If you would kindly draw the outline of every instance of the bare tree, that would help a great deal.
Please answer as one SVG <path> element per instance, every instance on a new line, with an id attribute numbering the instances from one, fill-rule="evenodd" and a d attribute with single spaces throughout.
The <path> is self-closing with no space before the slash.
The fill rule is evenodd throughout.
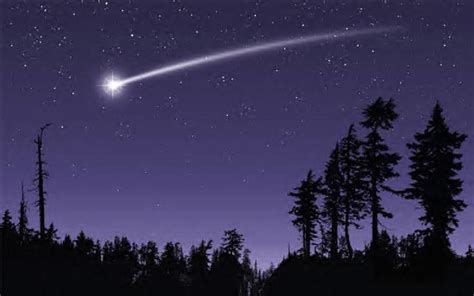
<path id="1" fill-rule="evenodd" d="M 39 129 L 41 130 L 34 141 L 36 145 L 37 162 L 36 163 L 37 169 L 36 176 L 34 180 L 37 187 L 38 199 L 35 205 L 39 208 L 40 228 L 40 238 L 44 240 L 45 234 L 45 205 L 46 201 L 45 198 L 46 192 L 44 188 L 44 180 L 50 175 L 43 169 L 46 163 L 43 159 L 43 139 L 44 131 L 52 124 L 48 123 Z"/>

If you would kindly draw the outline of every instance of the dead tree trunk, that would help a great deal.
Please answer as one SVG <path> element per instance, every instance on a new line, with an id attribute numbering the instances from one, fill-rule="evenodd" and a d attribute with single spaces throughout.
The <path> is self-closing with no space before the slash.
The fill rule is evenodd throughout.
<path id="1" fill-rule="evenodd" d="M 43 159 L 43 136 L 44 132 L 50 125 L 49 123 L 44 126 L 40 128 L 40 132 L 34 142 L 36 145 L 37 162 L 36 163 L 37 167 L 37 171 L 36 175 L 35 182 L 37 186 L 38 198 L 36 204 L 39 210 L 40 228 L 40 238 L 43 239 L 45 238 L 45 206 L 46 200 L 45 198 L 46 192 L 44 189 L 44 180 L 48 177 L 48 173 L 44 170 L 44 166 L 46 163 Z"/>

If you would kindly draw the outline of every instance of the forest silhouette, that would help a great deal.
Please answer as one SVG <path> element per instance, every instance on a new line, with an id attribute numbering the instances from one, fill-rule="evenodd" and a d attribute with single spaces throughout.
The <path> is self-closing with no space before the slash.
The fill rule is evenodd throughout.
<path id="1" fill-rule="evenodd" d="M 154 241 L 137 244 L 124 237 L 116 237 L 111 241 L 101 243 L 81 231 L 74 239 L 69 235 L 59 238 L 54 224 L 46 225 L 46 182 L 47 176 L 43 138 L 50 124 L 41 127 L 35 140 L 37 161 L 34 181 L 37 197 L 35 205 L 39 211 L 40 230 L 31 229 L 28 223 L 28 208 L 22 183 L 17 221 L 14 221 L 9 210 L 4 211 L 0 227 L 1 245 L 1 295 L 227 295 L 231 296 L 288 295 L 474 295 L 474 251 L 470 245 L 465 254 L 456 254 L 451 247 L 449 236 L 458 226 L 457 214 L 468 206 L 458 197 L 462 190 L 462 181 L 458 175 L 463 166 L 460 149 L 467 135 L 449 129 L 440 104 L 436 103 L 424 130 L 415 134 L 408 144 L 410 165 L 408 174 L 411 180 L 404 188 L 390 188 L 390 180 L 398 177 L 397 165 L 402 157 L 391 150 L 384 139 L 395 126 L 398 116 L 395 101 L 378 98 L 363 109 L 363 121 L 350 125 L 344 138 L 340 139 L 330 154 L 322 176 L 316 176 L 310 169 L 305 178 L 287 195 L 293 200 L 293 207 L 288 211 L 289 219 L 299 233 L 302 244 L 297 252 L 289 252 L 278 266 L 262 270 L 250 258 L 251 251 L 245 248 L 245 237 L 236 229 L 226 230 L 218 245 L 209 239 L 191 247 L 187 256 L 178 242 L 167 242 L 161 251 Z M 385 229 L 381 230 L 382 220 L 393 218 L 393 214 L 384 209 L 382 196 L 388 194 L 396 198 L 416 201 L 423 212 L 419 219 L 423 228 L 402 237 L 391 236 Z M 365 220 L 370 224 L 371 242 L 359 251 L 351 243 L 351 230 L 360 231 Z"/>

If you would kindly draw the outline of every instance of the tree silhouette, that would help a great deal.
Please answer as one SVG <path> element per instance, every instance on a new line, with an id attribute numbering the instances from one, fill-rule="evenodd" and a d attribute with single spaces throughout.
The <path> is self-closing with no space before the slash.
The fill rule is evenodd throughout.
<path id="1" fill-rule="evenodd" d="M 424 225 L 429 225 L 427 232 L 427 243 L 431 249 L 432 255 L 440 260 L 450 254 L 449 248 L 450 244 L 448 236 L 458 225 L 457 213 L 463 210 L 467 205 L 461 200 L 456 198 L 462 191 L 462 181 L 458 176 L 458 172 L 463 168 L 460 160 L 462 156 L 458 151 L 466 138 L 464 134 L 450 131 L 443 115 L 443 109 L 437 101 L 427 126 L 423 132 L 414 134 L 415 141 L 407 145 L 411 153 L 410 159 L 411 163 L 409 173 L 412 180 L 405 197 L 409 199 L 417 200 L 424 210 L 424 215 L 419 218 Z"/>
<path id="2" fill-rule="evenodd" d="M 25 195 L 23 183 L 22 181 L 21 186 L 21 198 L 20 205 L 18 213 L 19 214 L 18 219 L 18 228 L 19 238 L 21 242 L 25 241 L 29 235 L 28 223 L 27 210 L 28 210 L 27 203 L 25 199 Z"/>
<path id="3" fill-rule="evenodd" d="M 61 244 L 63 249 L 69 252 L 71 252 L 74 250 L 74 246 L 75 247 L 70 235 L 68 234 L 66 234 Z"/>
<path id="4" fill-rule="evenodd" d="M 9 235 L 12 236 L 17 234 L 16 231 L 16 229 L 14 224 L 12 221 L 12 217 L 9 210 L 5 210 L 3 215 L 2 218 L 2 232 L 5 236 Z"/>
<path id="5" fill-rule="evenodd" d="M 359 228 L 358 222 L 366 216 L 365 207 L 364 193 L 366 190 L 366 182 L 364 182 L 360 151 L 362 143 L 357 137 L 354 125 L 350 125 L 346 136 L 341 140 L 340 151 L 340 169 L 342 177 L 342 186 L 341 186 L 343 210 L 344 242 L 348 258 L 353 258 L 353 249 L 350 240 L 349 228 L 351 225 Z"/>
<path id="6" fill-rule="evenodd" d="M 57 230 L 54 225 L 54 223 L 50 223 L 50 224 L 46 230 L 44 236 L 44 240 L 49 243 L 55 243 L 58 238 L 59 238 L 57 234 Z"/>
<path id="7" fill-rule="evenodd" d="M 5 210 L 2 217 L 2 222 L 0 226 L 0 244 L 1 262 L 0 275 L 2 280 L 0 282 L 1 293 L 7 293 L 15 291 L 14 283 L 16 271 L 12 268 L 16 266 L 15 257 L 17 250 L 18 235 L 9 210 Z"/>
<path id="8" fill-rule="evenodd" d="M 159 256 L 158 249 L 156 243 L 152 241 L 148 241 L 146 244 L 142 244 L 139 250 L 138 249 L 139 259 L 140 263 L 142 267 L 141 270 L 142 274 L 141 275 L 145 277 L 149 276 L 154 272 L 158 265 Z"/>
<path id="9" fill-rule="evenodd" d="M 415 232 L 415 233 L 407 235 L 406 237 L 401 237 L 398 244 L 399 252 L 399 259 L 401 267 L 408 268 L 416 264 L 415 261 L 416 261 L 423 244 L 421 235 L 419 232 Z"/>
<path id="10" fill-rule="evenodd" d="M 320 215 L 318 207 L 316 203 L 316 194 L 321 192 L 322 182 L 320 179 L 314 180 L 313 172 L 310 170 L 307 175 L 305 180 L 301 181 L 301 186 L 294 188 L 295 192 L 290 192 L 288 195 L 295 198 L 293 208 L 288 212 L 296 217 L 292 221 L 293 224 L 301 234 L 303 243 L 303 247 L 302 249 L 304 257 L 309 257 L 310 253 L 310 247 L 313 240 L 316 236 L 315 226 L 320 219 Z"/>
<path id="11" fill-rule="evenodd" d="M 255 279 L 251 261 L 250 259 L 250 255 L 251 251 L 249 249 L 245 249 L 243 253 L 242 264 L 242 269 L 243 277 L 239 295 L 251 295 L 252 287 L 253 289 Z"/>
<path id="12" fill-rule="evenodd" d="M 326 165 L 324 180 L 324 187 L 323 191 L 325 196 L 324 200 L 323 215 L 330 225 L 330 258 L 333 260 L 338 259 L 339 255 L 338 244 L 338 239 L 339 237 L 338 232 L 339 222 L 342 221 L 343 214 L 341 194 L 342 186 L 342 177 L 340 169 L 339 144 L 336 144 L 335 148 L 334 148 Z"/>
<path id="13" fill-rule="evenodd" d="M 240 253 L 243 248 L 244 239 L 242 234 L 238 233 L 237 229 L 232 229 L 224 232 L 224 236 L 219 250 L 214 252 L 211 267 L 212 295 L 221 295 L 238 296 L 241 290 L 243 279 L 243 271 L 241 263 L 239 261 Z"/>
<path id="14" fill-rule="evenodd" d="M 86 236 L 84 232 L 80 231 L 75 241 L 75 249 L 77 253 L 81 256 L 86 257 L 92 257 L 94 253 L 94 240 L 91 238 Z"/>
<path id="15" fill-rule="evenodd" d="M 398 176 L 398 173 L 394 171 L 394 166 L 399 163 L 400 157 L 398 154 L 389 152 L 389 148 L 379 133 L 383 130 L 389 130 L 393 128 L 393 121 L 397 119 L 398 115 L 395 111 L 395 105 L 392 99 L 386 101 L 379 97 L 379 98 L 365 108 L 363 112 L 364 119 L 360 124 L 369 130 L 363 145 L 363 156 L 362 160 L 365 177 L 368 184 L 367 193 L 371 216 L 372 235 L 371 250 L 375 255 L 377 252 L 379 231 L 378 228 L 380 222 L 378 217 L 391 218 L 394 216 L 385 210 L 381 203 L 380 192 L 384 190 L 390 190 L 385 184 L 386 180 Z"/>
<path id="16" fill-rule="evenodd" d="M 397 175 L 393 168 L 400 158 L 390 151 L 379 133 L 392 128 L 396 115 L 393 102 L 379 99 L 364 110 L 365 119 L 362 123 L 369 131 L 365 142 L 358 140 L 353 125 L 331 153 L 322 178 L 316 180 L 311 170 L 296 189 L 288 194 L 294 199 L 294 205 L 289 213 L 294 215 L 293 222 L 303 239 L 303 256 L 298 256 L 288 248 L 288 256 L 275 268 L 272 263 L 267 270 L 258 270 L 257 263 L 252 267 L 249 250 L 244 248 L 244 237 L 235 229 L 225 231 L 220 247 L 212 250 L 212 241 L 202 241 L 185 256 L 180 243 L 168 242 L 159 254 L 156 242 L 150 241 L 139 246 L 125 237 L 116 237 L 102 245 L 82 231 L 73 239 L 67 234 L 59 242 L 58 231 L 52 222 L 49 227 L 41 226 L 38 235 L 28 228 L 27 205 L 23 185 L 17 225 L 7 209 L 2 215 L 0 227 L 1 257 L 0 280 L 0 294 L 11 296 L 36 295 L 145 295 L 273 296 L 278 295 L 471 295 L 474 291 L 472 283 L 474 276 L 474 252 L 470 244 L 465 255 L 453 256 L 447 236 L 458 226 L 457 214 L 466 207 L 458 197 L 462 189 L 462 182 L 458 175 L 462 167 L 459 150 L 466 136 L 457 132 L 450 131 L 443 116 L 442 109 L 437 103 L 425 131 L 416 134 L 414 142 L 407 145 L 411 153 L 410 174 L 412 181 L 407 189 L 396 192 L 384 184 L 387 180 Z M 382 208 L 380 196 L 382 191 L 394 192 L 419 202 L 425 212 L 420 219 L 427 228 L 399 238 L 389 235 L 386 230 L 378 231 L 379 216 L 391 216 Z M 371 244 L 363 250 L 353 250 L 349 238 L 349 226 L 355 226 L 369 211 L 372 216 L 372 233 L 376 234 Z M 42 137 L 44 126 L 36 140 L 38 161 L 35 181 L 43 209 L 40 219 L 44 222 L 45 193 L 42 179 L 47 176 L 43 166 Z M 321 239 L 317 256 L 310 256 L 310 248 L 315 238 L 318 225 Z M 442 277 L 433 277 L 439 267 L 446 267 Z M 317 203 L 318 194 L 325 196 L 321 211 Z M 344 225 L 344 233 L 338 238 L 340 224 Z M 342 256 L 352 260 L 336 260 Z"/>
<path id="17" fill-rule="evenodd" d="M 212 240 L 208 241 L 202 240 L 198 247 L 192 245 L 189 257 L 189 273 L 191 281 L 190 290 L 197 295 L 205 295 L 209 293 L 210 275 L 210 266 L 209 253 L 212 249 Z"/>
<path id="18" fill-rule="evenodd" d="M 222 239 L 222 244 L 221 248 L 223 252 L 232 256 L 238 259 L 239 259 L 241 255 L 240 252 L 242 251 L 243 247 L 244 240 L 243 235 L 239 233 L 236 229 L 230 229 L 232 230 L 227 230 L 224 232 L 224 236 Z"/>
<path id="19" fill-rule="evenodd" d="M 43 139 L 44 131 L 51 125 L 49 123 L 40 128 L 41 129 L 34 142 L 37 146 L 36 155 L 37 153 L 37 159 L 36 163 L 37 167 L 36 177 L 34 180 L 37 185 L 38 199 L 36 204 L 39 209 L 40 227 L 40 236 L 43 240 L 45 237 L 45 233 L 46 229 L 45 222 L 45 206 L 46 200 L 45 198 L 46 192 L 44 189 L 44 179 L 48 177 L 48 173 L 44 170 L 44 166 L 46 163 L 43 159 L 44 154 L 43 151 Z"/>
<path id="20" fill-rule="evenodd" d="M 133 244 L 125 237 L 115 237 L 113 242 L 106 241 L 102 249 L 103 255 L 103 260 L 108 283 L 112 282 L 117 291 L 125 290 L 130 286 L 138 269 L 138 257 L 137 246 Z"/>

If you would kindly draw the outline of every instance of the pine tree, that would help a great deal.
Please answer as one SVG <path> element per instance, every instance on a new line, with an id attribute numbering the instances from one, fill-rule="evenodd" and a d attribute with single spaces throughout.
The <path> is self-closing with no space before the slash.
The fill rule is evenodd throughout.
<path id="1" fill-rule="evenodd" d="M 3 215 L 2 217 L 2 221 L 1 228 L 4 234 L 8 233 L 15 234 L 16 234 L 16 229 L 14 224 L 12 221 L 12 217 L 9 210 L 5 210 Z"/>
<path id="2" fill-rule="evenodd" d="M 242 264 L 243 279 L 240 291 L 240 295 L 244 296 L 248 296 L 251 295 L 252 287 L 253 289 L 255 278 L 254 280 L 252 266 L 250 258 L 250 253 L 251 253 L 249 249 L 245 249 L 243 253 Z"/>
<path id="3" fill-rule="evenodd" d="M 398 176 L 398 174 L 394 169 L 401 157 L 398 154 L 389 152 L 389 148 L 386 144 L 380 133 L 381 131 L 393 129 L 393 122 L 397 119 L 398 115 L 395 111 L 395 105 L 392 99 L 386 101 L 379 97 L 378 99 L 364 109 L 363 114 L 365 118 L 360 124 L 369 130 L 363 145 L 363 169 L 368 186 L 367 190 L 368 202 L 370 208 L 371 218 L 372 234 L 371 249 L 373 253 L 377 253 L 378 239 L 379 233 L 378 226 L 380 222 L 379 216 L 386 218 L 393 218 L 392 214 L 386 211 L 382 205 L 380 191 L 392 191 L 384 184 L 387 180 Z"/>
<path id="4" fill-rule="evenodd" d="M 81 256 L 87 257 L 93 255 L 94 247 L 94 242 L 92 238 L 86 236 L 84 232 L 80 231 L 75 241 L 75 249 L 77 253 Z"/>
<path id="5" fill-rule="evenodd" d="M 66 251 L 67 252 L 72 252 L 74 249 L 74 244 L 69 234 L 66 234 L 61 244 L 62 249 Z"/>
<path id="6" fill-rule="evenodd" d="M 212 291 L 211 295 L 221 295 L 238 296 L 241 291 L 242 284 L 244 275 L 243 274 L 242 264 L 239 261 L 240 253 L 243 248 L 244 239 L 242 234 L 238 233 L 236 229 L 235 229 L 225 231 L 219 251 L 215 253 L 215 259 L 213 255 L 213 262 L 211 267 Z"/>
<path id="7" fill-rule="evenodd" d="M 158 264 L 159 257 L 158 252 L 158 248 L 155 242 L 151 241 L 150 241 L 145 244 L 142 244 L 139 250 L 138 251 L 142 274 L 144 276 L 149 276 L 156 268 Z"/>
<path id="8" fill-rule="evenodd" d="M 49 243 L 53 244 L 57 241 L 59 237 L 58 238 L 57 231 L 59 231 L 55 228 L 54 223 L 50 223 L 49 227 L 46 230 L 44 236 L 44 240 Z"/>
<path id="9" fill-rule="evenodd" d="M 21 242 L 25 241 L 28 235 L 29 229 L 28 229 L 27 204 L 25 197 L 23 182 L 21 184 L 21 198 L 19 212 L 18 226 L 19 238 Z"/>
<path id="10" fill-rule="evenodd" d="M 208 293 L 208 286 L 210 266 L 209 253 L 212 249 L 212 240 L 208 241 L 202 240 L 198 247 L 192 246 L 190 252 L 188 266 L 189 264 L 189 272 L 191 280 L 191 291 L 197 295 L 204 295 Z"/>
<path id="11" fill-rule="evenodd" d="M 341 194 L 342 186 L 342 177 L 340 169 L 339 144 L 337 144 L 331 154 L 328 162 L 326 165 L 324 181 L 324 187 L 323 191 L 325 196 L 324 201 L 323 216 L 330 226 L 330 258 L 334 260 L 339 257 L 338 242 L 338 232 L 339 222 L 342 221 L 343 214 Z"/>
<path id="12" fill-rule="evenodd" d="M 163 252 L 160 258 L 160 263 L 159 267 L 164 275 L 169 279 L 175 281 L 179 281 L 181 277 L 186 271 L 186 262 L 183 253 L 181 245 L 178 243 L 167 242 L 164 247 Z"/>
<path id="13" fill-rule="evenodd" d="M 294 204 L 293 208 L 288 212 L 296 217 L 292 221 L 293 224 L 301 234 L 303 243 L 303 257 L 309 257 L 311 244 L 316 236 L 315 226 L 320 219 L 320 215 L 318 207 L 316 203 L 316 194 L 321 192 L 322 183 L 321 179 L 315 180 L 312 171 L 310 170 L 307 175 L 305 180 L 302 181 L 300 186 L 295 188 L 295 192 L 290 192 L 288 195 L 295 198 Z"/>
<path id="14" fill-rule="evenodd" d="M 223 252 L 236 258 L 237 259 L 239 259 L 241 255 L 240 252 L 242 251 L 243 247 L 244 240 L 243 235 L 239 233 L 236 229 L 232 229 L 224 232 L 224 236 L 222 239 L 222 244 L 221 248 Z"/>
<path id="15" fill-rule="evenodd" d="M 430 225 L 427 230 L 428 238 L 428 244 L 437 252 L 442 252 L 433 255 L 438 257 L 449 252 L 450 245 L 448 236 L 458 225 L 457 213 L 463 210 L 467 205 L 461 200 L 456 198 L 462 191 L 462 181 L 458 176 L 458 172 L 463 168 L 460 160 L 462 156 L 458 151 L 466 138 L 464 134 L 450 131 L 443 115 L 443 109 L 437 102 L 427 126 L 423 132 L 414 134 L 415 141 L 407 145 L 411 152 L 410 161 L 410 174 L 412 181 L 405 197 L 409 199 L 417 200 L 426 212 L 418 219 L 425 225 Z"/>
<path id="16" fill-rule="evenodd" d="M 362 220 L 366 215 L 366 204 L 364 198 L 364 193 L 366 190 L 366 183 L 364 182 L 360 151 L 362 143 L 357 137 L 354 125 L 350 125 L 347 135 L 342 139 L 340 147 L 340 167 L 342 178 L 342 185 L 341 189 L 343 209 L 344 243 L 348 258 L 353 258 L 353 250 L 350 240 L 349 226 L 360 227 L 358 221 Z"/>
<path id="17" fill-rule="evenodd" d="M 18 247 L 18 234 L 15 225 L 12 221 L 12 217 L 9 210 L 5 210 L 2 218 L 2 222 L 0 226 L 0 248 L 2 280 L 6 273 L 8 276 L 8 272 L 3 272 L 8 270 L 7 266 L 14 267 L 17 259 L 15 257 Z M 0 284 L 0 289 L 2 288 Z"/>

